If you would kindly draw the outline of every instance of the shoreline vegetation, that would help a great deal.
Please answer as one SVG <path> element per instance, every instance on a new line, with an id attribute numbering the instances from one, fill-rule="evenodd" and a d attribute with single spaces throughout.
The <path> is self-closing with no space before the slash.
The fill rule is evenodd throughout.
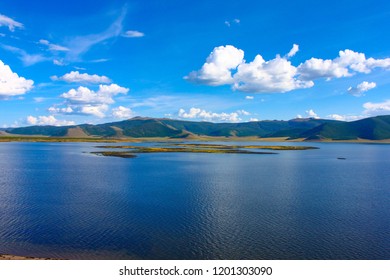
<path id="1" fill-rule="evenodd" d="M 203 153 L 226 154 L 278 154 L 274 152 L 262 151 L 260 150 L 274 150 L 278 151 L 287 150 L 303 150 L 318 149 L 317 147 L 305 146 L 286 146 L 254 145 L 241 145 L 243 146 L 235 145 L 209 144 L 188 144 L 178 143 L 176 144 L 167 144 L 170 146 L 152 147 L 132 146 L 128 145 L 124 146 L 96 146 L 96 148 L 111 149 L 121 149 L 121 151 L 94 151 L 90 153 L 92 154 L 100 156 L 107 156 L 127 158 L 134 158 L 140 153 Z"/>
<path id="2" fill-rule="evenodd" d="M 3 260 L 55 260 L 57 259 L 46 258 L 30 257 L 24 256 L 20 256 L 4 254 L 0 254 L 0 261 Z"/>

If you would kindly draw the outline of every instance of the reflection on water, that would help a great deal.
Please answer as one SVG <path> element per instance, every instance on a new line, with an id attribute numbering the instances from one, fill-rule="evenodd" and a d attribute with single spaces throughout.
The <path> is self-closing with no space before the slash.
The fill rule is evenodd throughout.
<path id="1" fill-rule="evenodd" d="M 296 151 L 282 151 L 277 155 L 211 154 L 143 154 L 133 159 L 99 157 L 84 153 L 95 150 L 93 143 L 0 143 L 0 253 L 76 259 L 390 259 L 390 189 L 390 145 L 318 144 L 320 150 Z M 337 157 L 347 157 L 341 162 Z"/>

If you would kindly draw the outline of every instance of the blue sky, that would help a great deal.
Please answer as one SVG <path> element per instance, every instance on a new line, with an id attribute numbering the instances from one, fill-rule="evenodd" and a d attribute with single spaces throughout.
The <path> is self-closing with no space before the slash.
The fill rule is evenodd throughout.
<path id="1" fill-rule="evenodd" d="M 110 122 L 140 116 L 223 122 L 235 122 L 271 119 L 287 120 L 297 117 L 316 117 L 349 121 L 372 116 L 390 114 L 390 1 L 369 1 L 229 1 L 180 1 L 176 0 L 158 1 L 30 1 L 12 0 L 0 2 L 0 127 L 36 125 L 57 125 Z"/>

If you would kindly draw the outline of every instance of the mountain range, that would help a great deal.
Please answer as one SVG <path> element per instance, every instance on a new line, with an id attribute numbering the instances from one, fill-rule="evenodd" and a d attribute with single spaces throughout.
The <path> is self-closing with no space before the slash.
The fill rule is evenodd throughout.
<path id="1" fill-rule="evenodd" d="M 96 125 L 86 124 L 70 126 L 34 126 L 4 129 L 2 134 L 24 135 L 29 136 L 36 135 L 54 137 L 73 137 L 77 138 L 90 137 L 121 138 L 129 137 L 136 138 L 162 137 L 171 138 L 195 139 L 198 137 L 259 137 L 263 138 L 272 137 L 287 137 L 290 139 L 303 138 L 307 140 L 354 140 L 358 139 L 377 140 L 390 139 L 390 115 L 367 118 L 350 122 L 320 119 L 306 118 L 298 118 L 287 121 L 273 120 L 259 121 L 239 123 L 219 123 L 188 121 L 160 118 L 151 118 L 137 117 L 123 121 L 100 124 Z"/>

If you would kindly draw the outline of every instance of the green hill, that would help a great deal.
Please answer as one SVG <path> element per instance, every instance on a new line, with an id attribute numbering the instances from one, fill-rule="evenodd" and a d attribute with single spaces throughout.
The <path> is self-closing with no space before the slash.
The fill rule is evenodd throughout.
<path id="1" fill-rule="evenodd" d="M 318 126 L 301 134 L 300 137 L 311 139 L 320 139 L 345 140 L 365 139 L 374 140 L 379 140 L 390 139 L 390 116 L 380 116 L 374 117 L 351 122 L 341 122 L 325 123 Z"/>
<path id="2" fill-rule="evenodd" d="M 244 137 L 248 136 L 259 137 L 277 137 L 304 138 L 308 140 L 320 140 L 324 139 L 339 140 L 351 140 L 358 139 L 377 140 L 390 139 L 390 116 L 379 116 L 351 122 L 347 122 L 318 119 L 295 119 L 287 121 L 281 121 L 277 120 L 237 123 L 218 123 L 187 121 L 168 119 L 146 118 L 137 117 L 127 120 L 96 125 L 84 124 L 76 126 L 66 126 L 62 127 L 50 126 L 35 126 L 5 129 L 6 133 L 21 135 L 39 135 L 55 137 L 68 137 L 75 134 L 90 136 L 109 138 L 121 138 L 125 137 L 140 138 L 154 137 L 177 138 L 195 138 L 199 136 L 226 137 Z"/>

